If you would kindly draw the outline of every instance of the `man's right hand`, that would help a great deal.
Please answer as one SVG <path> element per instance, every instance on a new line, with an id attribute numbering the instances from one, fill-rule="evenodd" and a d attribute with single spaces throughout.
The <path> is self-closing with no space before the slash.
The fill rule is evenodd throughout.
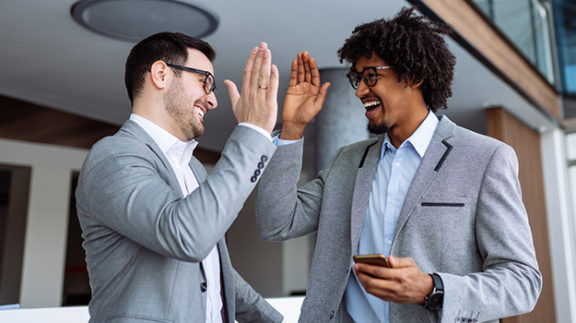
<path id="1" fill-rule="evenodd" d="M 289 85 L 283 106 L 281 139 L 291 140 L 300 139 L 303 134 L 305 126 L 321 111 L 328 89 L 331 83 L 327 82 L 321 85 L 320 76 L 315 59 L 309 56 L 307 51 L 298 53 L 297 59 L 292 62 Z"/>
<path id="2" fill-rule="evenodd" d="M 271 53 L 266 43 L 262 42 L 259 47 L 255 47 L 250 54 L 244 70 L 241 92 L 240 94 L 235 84 L 229 80 L 225 80 L 232 104 L 233 111 L 239 123 L 244 122 L 250 123 L 260 127 L 271 133 L 276 123 L 277 119 L 278 107 L 277 98 L 279 78 L 277 66 L 271 64 Z"/>

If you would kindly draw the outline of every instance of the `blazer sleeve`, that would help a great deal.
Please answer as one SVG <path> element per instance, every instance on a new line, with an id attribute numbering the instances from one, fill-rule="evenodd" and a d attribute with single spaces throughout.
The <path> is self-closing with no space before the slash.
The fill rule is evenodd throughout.
<path id="1" fill-rule="evenodd" d="M 239 322 L 273 322 L 282 322 L 283 316 L 259 294 L 233 269 L 235 288 L 235 300 L 236 320 Z"/>
<path id="2" fill-rule="evenodd" d="M 483 271 L 462 276 L 448 273 L 439 273 L 443 281 L 445 290 L 443 307 L 441 311 L 441 323 L 453 323 L 460 317 L 473 318 L 480 322 L 516 315 L 532 311 L 537 301 L 542 287 L 542 278 L 538 268 L 531 232 L 526 211 L 523 204 L 518 175 L 518 162 L 513 148 L 502 144 L 494 153 L 485 172 L 479 194 L 476 221 L 476 237 L 479 250 L 484 260 Z"/>
<path id="3" fill-rule="evenodd" d="M 325 179 L 336 157 L 335 156 L 327 169 L 320 172 L 317 177 L 299 188 L 297 187 L 302 167 L 303 140 L 291 144 L 279 146 L 271 160 L 259 183 L 256 207 L 256 214 L 259 233 L 264 240 L 287 240 L 317 231 Z"/>
<path id="4" fill-rule="evenodd" d="M 95 223 L 113 230 L 122 236 L 163 255 L 187 261 L 198 262 L 205 258 L 213 247 L 223 236 L 236 217 L 257 181 L 256 170 L 262 171 L 275 150 L 274 144 L 268 139 L 248 127 L 236 127 L 225 146 L 220 159 L 204 182 L 194 191 L 184 198 L 159 174 L 158 163 L 149 149 L 143 152 L 147 147 L 137 147 L 128 141 L 117 153 L 108 154 L 98 162 L 89 162 L 82 171 L 77 192 L 79 210 L 84 216 L 93 218 Z M 112 235 L 106 234 L 102 239 L 115 239 Z"/>

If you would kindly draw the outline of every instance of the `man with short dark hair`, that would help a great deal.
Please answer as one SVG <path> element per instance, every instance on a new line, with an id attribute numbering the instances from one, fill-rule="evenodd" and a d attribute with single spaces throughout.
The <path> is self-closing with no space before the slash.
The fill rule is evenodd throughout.
<path id="1" fill-rule="evenodd" d="M 448 28 L 415 15 L 412 9 L 404 9 L 391 20 L 379 20 L 356 27 L 338 53 L 341 60 L 351 63 L 348 77 L 365 109 L 370 131 L 380 136 L 341 148 L 317 178 L 297 189 L 301 165 L 304 127 L 320 111 L 328 84 L 321 85 L 315 61 L 304 51 L 293 64 L 289 87 L 283 109 L 283 126 L 277 141 L 279 146 L 260 182 L 257 204 L 257 215 L 260 234 L 268 240 L 284 240 L 317 231 L 317 238 L 308 288 L 301 312 L 301 322 L 494 322 L 501 318 L 531 311 L 536 304 L 542 285 L 527 216 L 522 201 L 517 174 L 518 162 L 513 149 L 504 143 L 457 126 L 446 117 L 438 119 L 434 113 L 438 108 L 445 108 L 451 89 L 455 60 L 441 36 Z M 381 254 L 387 257 L 388 266 L 352 262 L 356 254 Z"/>
<path id="2" fill-rule="evenodd" d="M 105 138 L 94 145 L 83 166 L 76 192 L 78 215 L 82 228 L 92 295 L 89 310 L 92 322 L 236 322 L 281 322 L 282 316 L 245 282 L 232 267 L 224 239 L 225 234 L 259 179 L 259 175 L 276 149 L 269 136 L 276 121 L 278 77 L 277 68 L 271 64 L 271 54 L 265 43 L 252 50 L 245 69 L 241 97 L 232 81 L 226 81 L 232 99 L 234 113 L 239 123 L 229 139 L 210 175 L 192 154 L 197 143 L 195 139 L 204 133 L 204 116 L 217 106 L 213 65 L 214 51 L 208 43 L 182 34 L 165 32 L 150 36 L 133 47 L 126 62 L 125 81 L 132 107 L 131 117 L 114 136 Z"/>

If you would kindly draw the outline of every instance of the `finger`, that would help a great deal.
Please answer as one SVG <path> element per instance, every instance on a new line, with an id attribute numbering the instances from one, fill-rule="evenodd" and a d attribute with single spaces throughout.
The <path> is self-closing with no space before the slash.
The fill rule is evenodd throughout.
<path id="1" fill-rule="evenodd" d="M 396 257 L 390 256 L 388 257 L 390 265 L 390 266 L 394 268 L 407 267 L 416 266 L 416 264 L 412 257 Z"/>
<path id="2" fill-rule="evenodd" d="M 310 61 L 311 79 L 311 83 L 316 86 L 320 86 L 321 83 L 319 70 L 318 69 L 316 61 L 314 58 L 310 58 L 309 63 Z"/>
<path id="3" fill-rule="evenodd" d="M 256 58 L 252 72 L 251 86 L 255 89 L 260 85 L 266 86 L 268 83 L 268 79 L 263 78 L 263 73 L 269 74 L 269 66 L 268 68 L 268 72 L 262 70 L 266 67 L 265 63 L 267 59 L 269 60 L 270 54 L 269 56 L 269 51 L 265 42 L 261 42 Z"/>
<path id="4" fill-rule="evenodd" d="M 311 82 L 312 78 L 311 74 L 310 61 L 309 53 L 306 50 L 303 54 L 304 67 L 305 71 L 305 81 L 307 82 Z"/>
<path id="5" fill-rule="evenodd" d="M 298 54 L 298 83 L 302 83 L 305 82 L 305 71 L 303 59 L 303 53 L 301 52 L 299 53 Z"/>
<path id="6" fill-rule="evenodd" d="M 271 68 L 270 83 L 270 87 L 268 90 L 269 99 L 273 100 L 277 100 L 278 91 L 279 85 L 279 73 L 278 69 L 276 65 L 272 64 Z"/>
<path id="7" fill-rule="evenodd" d="M 367 264 L 357 264 L 353 265 L 357 275 L 358 275 L 362 273 L 367 274 L 371 276 L 376 277 L 383 279 L 387 279 L 389 275 L 386 275 L 387 268 L 382 266 Z"/>
<path id="8" fill-rule="evenodd" d="M 329 88 L 331 84 L 330 82 L 327 82 L 323 84 L 320 89 L 317 97 L 315 102 L 315 106 L 320 109 L 322 108 L 324 102 Z"/>
<path id="9" fill-rule="evenodd" d="M 289 86 L 295 86 L 297 85 L 298 67 L 298 62 L 297 60 L 293 60 L 291 66 L 290 77 Z"/>
<path id="10" fill-rule="evenodd" d="M 251 52 L 247 61 L 243 74 L 243 78 L 242 85 L 246 84 L 246 85 L 250 84 L 252 76 L 252 72 L 257 55 L 258 51 L 258 47 L 254 47 Z M 244 90 L 244 85 L 242 88 L 243 92 Z"/>
<path id="11" fill-rule="evenodd" d="M 361 274 L 357 274 L 358 279 L 360 283 L 367 292 L 375 296 L 385 300 L 390 296 L 390 287 L 392 282 L 378 278 L 374 277 L 364 273 L 359 273 Z"/>
<path id="12" fill-rule="evenodd" d="M 235 109 L 236 105 L 238 102 L 240 98 L 240 94 L 235 83 L 229 80 L 225 80 L 224 83 L 226 85 L 233 109 Z"/>

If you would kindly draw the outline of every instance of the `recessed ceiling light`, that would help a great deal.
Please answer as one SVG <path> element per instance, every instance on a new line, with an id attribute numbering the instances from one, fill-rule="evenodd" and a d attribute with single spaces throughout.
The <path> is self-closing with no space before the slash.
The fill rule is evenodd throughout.
<path id="1" fill-rule="evenodd" d="M 82 0 L 72 5 L 71 12 L 74 20 L 86 28 L 100 34 L 117 39 L 132 41 L 138 41 L 152 34 L 163 31 L 180 32 L 199 38 L 207 36 L 215 31 L 219 23 L 219 19 L 215 12 L 204 5 L 193 1 L 185 0 Z"/>

